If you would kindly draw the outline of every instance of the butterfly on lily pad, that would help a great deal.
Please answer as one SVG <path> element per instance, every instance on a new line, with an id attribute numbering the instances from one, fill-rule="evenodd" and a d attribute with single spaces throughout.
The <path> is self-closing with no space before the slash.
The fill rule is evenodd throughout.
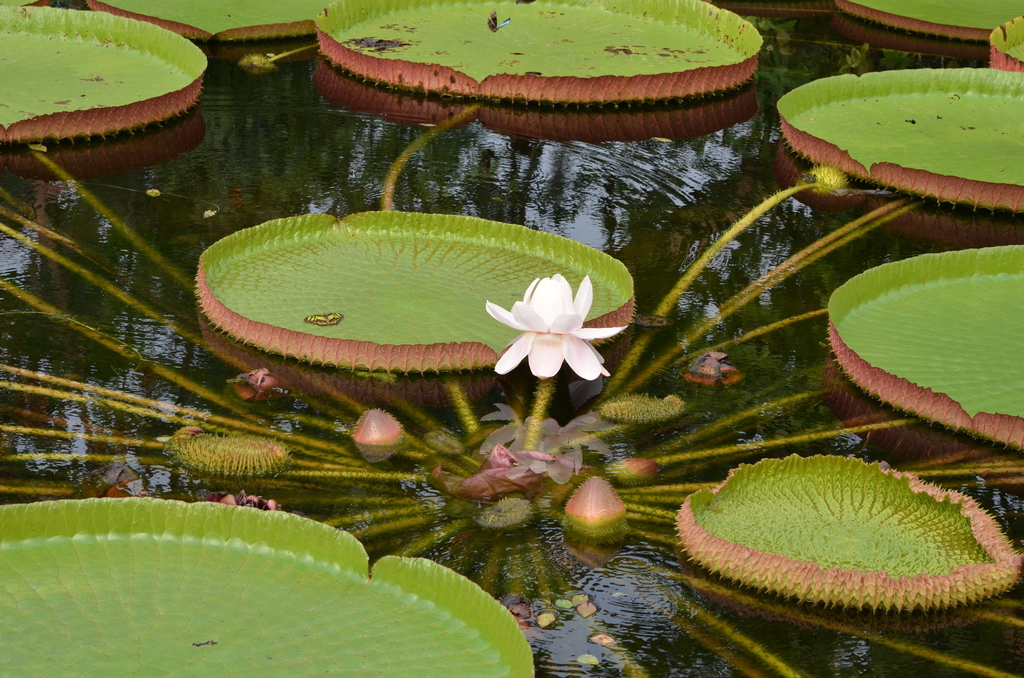
<path id="1" fill-rule="evenodd" d="M 323 327 L 334 326 L 340 323 L 344 317 L 341 313 L 334 312 L 323 314 L 316 314 L 310 315 L 304 318 L 304 322 Z"/>
<path id="2" fill-rule="evenodd" d="M 488 27 L 492 33 L 494 32 L 510 23 L 511 19 L 510 17 L 499 24 L 497 18 L 497 13 L 495 9 L 491 14 L 488 20 Z"/>

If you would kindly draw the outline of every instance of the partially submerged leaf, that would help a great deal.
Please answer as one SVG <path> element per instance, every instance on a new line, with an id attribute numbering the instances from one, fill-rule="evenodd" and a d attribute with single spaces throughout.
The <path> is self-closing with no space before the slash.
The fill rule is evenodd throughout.
<path id="1" fill-rule="evenodd" d="M 598 610 L 597 606 L 590 602 L 584 602 L 576 606 L 576 609 L 580 616 L 586 618 L 591 616 L 595 614 Z"/>

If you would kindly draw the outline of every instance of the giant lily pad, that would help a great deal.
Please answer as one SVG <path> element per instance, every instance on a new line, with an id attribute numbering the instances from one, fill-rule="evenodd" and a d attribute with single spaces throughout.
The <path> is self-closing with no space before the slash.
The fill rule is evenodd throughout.
<path id="1" fill-rule="evenodd" d="M 782 460 L 770 459 L 733 469 L 721 485 L 694 493 L 685 500 L 678 517 L 678 529 L 687 553 L 699 564 L 746 585 L 813 602 L 878 609 L 932 609 L 972 602 L 1009 590 L 1019 578 L 1024 562 L 994 520 L 968 496 L 920 481 L 912 475 L 878 468 L 853 458 L 821 456 L 804 458 L 794 455 Z"/>
<path id="2" fill-rule="evenodd" d="M 924 255 L 870 269 L 836 290 L 829 301 L 830 339 L 840 365 L 856 384 L 884 401 L 929 420 L 1024 450 L 1024 362 L 1020 358 L 1020 340 L 1024 318 L 1024 246 L 1013 245 Z"/>
<path id="3" fill-rule="evenodd" d="M 268 222 L 221 239 L 202 255 L 197 286 L 203 310 L 213 323 L 233 337 L 265 350 L 312 362 L 374 370 L 437 371 L 489 367 L 517 333 L 490 318 L 483 309 L 487 300 L 506 307 L 519 300 L 533 279 L 561 272 L 575 288 L 586 274 L 592 278 L 595 293 L 589 326 L 628 325 L 633 313 L 632 280 L 624 266 L 615 259 L 575 241 L 515 225 L 458 216 L 369 211 L 340 219 L 320 213 Z"/>
<path id="4" fill-rule="evenodd" d="M 533 676 L 531 651 L 513 618 L 501 605 L 464 577 L 428 560 L 387 556 L 376 562 L 369 577 L 367 555 L 358 541 L 349 534 L 294 515 L 210 504 L 127 498 L 53 502 L 0 506 L 0 595 L 5 607 L 0 623 L 0 673 L 7 675 L 139 676 L 347 675 L 492 676 Z"/>
<path id="5" fill-rule="evenodd" d="M 716 9 L 698 0 L 569 0 L 524 4 L 417 0 L 337 0 L 316 18 L 322 51 L 332 62 L 359 76 L 400 88 L 493 100 L 596 104 L 615 102 L 648 102 L 700 95 L 736 87 L 752 78 L 762 40 L 753 26 L 728 11 Z M 492 10 L 499 12 L 495 22 L 489 21 Z"/>
<path id="6" fill-rule="evenodd" d="M 197 103 L 207 59 L 194 45 L 172 33 L 157 27 L 103 14 L 53 9 L 0 6 L 0 103 L 0 142 L 27 142 L 47 139 L 109 134 L 142 127 L 183 113 Z"/>
<path id="7" fill-rule="evenodd" d="M 176 0 L 169 2 L 162 0 L 113 0 L 106 2 L 87 0 L 89 8 L 155 24 L 189 38 L 201 40 L 242 40 L 291 37 L 314 34 L 315 29 L 314 18 L 323 8 L 324 0 Z"/>
<path id="8" fill-rule="evenodd" d="M 919 69 L 822 78 L 787 93 L 778 102 L 784 136 L 794 150 L 816 163 L 835 165 L 856 177 L 919 195 L 991 209 L 1024 210 L 1024 81 L 1018 74 L 989 69 Z"/>
<path id="9" fill-rule="evenodd" d="M 991 67 L 1003 70 L 1024 72 L 1024 16 L 1014 19 L 996 28 L 990 35 Z"/>
<path id="10" fill-rule="evenodd" d="M 905 30 L 967 40 L 987 41 L 991 30 L 1021 13 L 1021 4 L 1019 0 L 988 0 L 978 3 L 964 2 L 960 0 L 859 0 L 855 2 L 848 0 L 836 0 L 836 5 L 840 10 L 868 20 Z"/>

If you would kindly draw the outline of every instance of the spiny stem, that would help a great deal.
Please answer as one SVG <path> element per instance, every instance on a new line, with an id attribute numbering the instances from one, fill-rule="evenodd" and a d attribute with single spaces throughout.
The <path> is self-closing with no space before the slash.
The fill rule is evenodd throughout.
<path id="1" fill-rule="evenodd" d="M 10 219 L 29 229 L 37 232 L 61 243 L 67 246 L 76 252 L 82 254 L 80 247 L 72 240 L 20 214 L 0 206 L 0 215 Z"/>
<path id="2" fill-rule="evenodd" d="M 644 516 L 645 518 L 668 522 L 674 524 L 677 518 L 677 512 L 654 508 L 647 506 L 628 502 L 624 502 L 628 513 L 638 516 Z"/>
<path id="3" fill-rule="evenodd" d="M 145 359 L 136 351 L 69 316 L 43 300 L 0 277 L 0 287 L 22 301 L 47 314 L 53 319 L 62 323 L 132 362 Z M 230 403 L 220 395 L 180 375 L 173 370 L 158 363 L 150 362 L 149 366 L 152 371 L 161 377 L 207 400 L 247 418 L 252 418 L 252 416 Z"/>
<path id="4" fill-rule="evenodd" d="M 427 552 L 434 547 L 470 526 L 472 521 L 469 519 L 462 519 L 453 521 L 448 525 L 425 534 L 418 539 L 408 544 L 400 551 L 394 555 L 410 557 L 415 557 Z"/>
<path id="5" fill-rule="evenodd" d="M 723 351 L 733 346 L 741 344 L 777 330 L 807 320 L 827 315 L 828 309 L 825 308 L 797 315 L 750 331 L 736 338 L 701 348 L 700 350 L 684 355 L 676 360 L 676 364 L 692 361 L 709 351 Z"/>
<path id="6" fill-rule="evenodd" d="M 356 480 L 368 480 L 394 482 L 409 481 L 425 481 L 425 477 L 421 474 L 353 469 L 344 471 L 286 471 L 281 477 L 293 479 Z"/>
<path id="7" fill-rule="evenodd" d="M 915 418 L 907 418 L 872 424 L 814 432 L 750 443 L 744 443 L 656 457 L 659 464 L 668 465 L 714 457 L 738 454 L 749 454 L 780 447 L 830 439 L 849 434 L 857 434 L 903 426 L 920 421 Z"/>
<path id="8" fill-rule="evenodd" d="M 88 441 L 152 449 L 163 449 L 163 444 L 156 441 L 136 439 L 79 432 L 74 432 L 50 428 L 38 428 L 0 424 L 0 432 L 68 439 L 84 440 Z M 71 455 L 77 458 L 83 458 L 78 455 Z"/>
<path id="9" fill-rule="evenodd" d="M 274 62 L 301 52 L 318 47 L 320 43 L 313 43 L 301 47 L 268 57 L 268 62 Z"/>
<path id="10" fill-rule="evenodd" d="M 767 413 L 772 413 L 799 405 L 810 399 L 820 396 L 820 391 L 812 391 L 789 396 L 767 403 L 760 403 L 752 407 L 726 417 L 717 418 L 710 423 L 688 434 L 677 436 L 660 445 L 651 447 L 644 451 L 641 456 L 652 458 L 671 450 L 690 445 L 698 440 L 708 438 L 719 432 L 737 428 L 743 422 L 761 417 Z"/>
<path id="11" fill-rule="evenodd" d="M 36 211 L 32 206 L 19 199 L 14 196 L 1 186 L 0 187 L 0 198 L 13 206 L 23 215 L 30 218 L 36 218 Z"/>
<path id="12" fill-rule="evenodd" d="M 481 104 L 473 104 L 425 132 L 408 146 L 392 164 L 384 181 L 381 202 L 381 210 L 392 210 L 395 190 L 398 178 L 402 170 L 412 157 L 418 151 L 435 137 L 449 130 L 475 115 Z"/>
<path id="13" fill-rule="evenodd" d="M 373 537 L 409 529 L 422 527 L 436 520 L 436 516 L 432 515 L 419 515 L 400 520 L 392 521 L 371 526 L 364 529 L 350 532 L 362 540 Z"/>
<path id="14" fill-rule="evenodd" d="M 628 488 L 619 488 L 618 491 L 623 498 L 627 495 L 635 495 L 639 497 L 643 497 L 649 495 L 658 495 L 664 493 L 680 493 L 680 500 L 683 495 L 698 491 L 707 487 L 712 487 L 718 484 L 718 481 L 705 482 L 683 483 L 678 484 L 658 485 L 646 487 Z"/>
<path id="15" fill-rule="evenodd" d="M 0 231 L 74 273 L 90 283 L 135 309 L 147 317 L 167 327 L 191 343 L 202 346 L 202 339 L 179 325 L 145 303 L 135 298 L 120 288 L 65 257 L 51 248 L 36 242 L 17 231 L 0 222 Z"/>
<path id="16" fill-rule="evenodd" d="M 548 409 L 557 385 L 557 377 L 550 378 L 539 378 L 530 416 L 530 422 L 527 428 L 524 444 L 524 450 L 534 450 L 538 449 L 543 428 L 543 423 L 547 416 Z"/>
<path id="17" fill-rule="evenodd" d="M 681 341 L 647 364 L 644 370 L 623 388 L 627 391 L 636 390 L 661 369 L 676 360 L 679 354 L 725 319 L 767 290 L 814 262 L 855 238 L 863 235 L 919 205 L 906 199 L 901 199 L 886 204 L 836 230 L 813 243 L 777 266 L 723 303 L 714 316 L 705 319 L 689 329 Z"/>
<path id="18" fill-rule="evenodd" d="M 469 399 L 458 378 L 454 376 L 448 376 L 443 380 L 450 402 L 458 417 L 466 434 L 475 434 L 480 428 L 478 418 Z"/>
<path id="19" fill-rule="evenodd" d="M 109 208 L 91 192 L 83 186 L 61 167 L 43 153 L 36 151 L 32 151 L 33 157 L 57 177 L 66 182 L 91 206 L 125 236 L 133 246 L 161 268 L 173 279 L 188 291 L 193 289 L 193 279 L 183 273 L 153 247 L 144 241 L 127 223 L 122 220 Z"/>

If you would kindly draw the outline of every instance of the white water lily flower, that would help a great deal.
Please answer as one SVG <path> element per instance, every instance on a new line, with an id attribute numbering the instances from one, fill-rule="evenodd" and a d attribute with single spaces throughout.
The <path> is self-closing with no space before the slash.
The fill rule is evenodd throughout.
<path id="1" fill-rule="evenodd" d="M 557 374 L 564 360 L 577 375 L 587 380 L 610 375 L 603 367 L 603 357 L 590 345 L 589 341 L 611 337 L 626 327 L 583 328 L 583 322 L 593 303 L 593 287 L 588 275 L 582 280 L 574 301 L 570 285 L 563 276 L 557 274 L 549 278 L 535 279 L 526 292 L 522 302 L 516 302 L 510 312 L 488 301 L 486 305 L 487 312 L 498 321 L 524 333 L 512 341 L 494 368 L 498 374 L 507 374 L 528 356 L 531 372 L 539 378 L 549 378 Z"/>

